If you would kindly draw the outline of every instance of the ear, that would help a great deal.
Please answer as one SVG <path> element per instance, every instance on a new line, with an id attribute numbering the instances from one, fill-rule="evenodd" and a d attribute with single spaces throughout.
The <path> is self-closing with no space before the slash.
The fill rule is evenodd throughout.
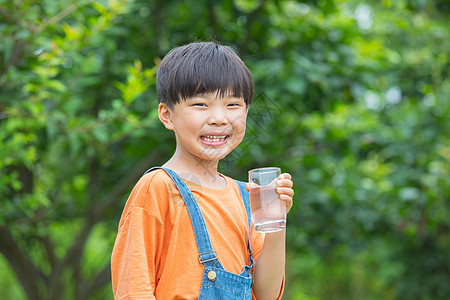
<path id="1" fill-rule="evenodd" d="M 173 113 L 172 111 L 166 104 L 160 103 L 158 107 L 158 112 L 159 118 L 164 125 L 167 129 L 172 130 L 174 129 L 172 118 Z"/>

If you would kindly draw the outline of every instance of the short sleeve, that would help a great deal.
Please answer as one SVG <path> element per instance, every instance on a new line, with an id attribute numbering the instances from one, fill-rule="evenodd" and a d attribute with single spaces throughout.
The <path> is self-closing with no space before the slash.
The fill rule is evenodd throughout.
<path id="1" fill-rule="evenodd" d="M 156 202 L 160 196 L 158 191 L 154 191 L 149 188 L 154 174 L 146 176 L 139 181 L 134 188 L 128 199 L 122 215 L 111 259 L 112 284 L 115 299 L 155 299 L 154 292 L 157 282 L 157 267 L 162 253 L 163 245 L 164 226 L 161 220 L 161 216 L 157 205 L 153 205 L 152 202 Z M 155 209 L 150 210 L 151 206 Z"/>
<path id="2" fill-rule="evenodd" d="M 115 299 L 154 299 L 154 289 L 156 285 L 155 277 L 159 251 L 162 247 L 161 243 L 162 239 L 162 226 L 155 217 L 151 215 L 142 208 L 133 207 L 123 223 L 117 236 L 111 261 L 113 286 Z"/>

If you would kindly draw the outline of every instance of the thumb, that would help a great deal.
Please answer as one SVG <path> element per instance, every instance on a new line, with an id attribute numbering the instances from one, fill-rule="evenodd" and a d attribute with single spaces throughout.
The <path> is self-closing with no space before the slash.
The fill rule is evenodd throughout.
<path id="1" fill-rule="evenodd" d="M 250 188 L 254 188 L 260 186 L 258 185 L 257 184 L 252 182 L 253 183 L 245 183 L 245 187 L 247 190 L 248 192 Z"/>

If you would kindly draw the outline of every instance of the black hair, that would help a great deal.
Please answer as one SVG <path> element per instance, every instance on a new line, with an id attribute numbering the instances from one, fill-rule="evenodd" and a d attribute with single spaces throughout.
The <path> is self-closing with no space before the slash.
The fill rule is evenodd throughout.
<path id="1" fill-rule="evenodd" d="M 156 83 L 158 99 L 158 103 L 163 103 L 171 107 L 183 100 L 201 94 L 217 92 L 217 96 L 223 97 L 227 95 L 243 98 L 247 106 L 251 103 L 253 96 L 253 87 L 252 74 L 232 48 L 212 42 L 196 42 L 175 48 L 166 55 L 161 62 L 158 69 Z"/>

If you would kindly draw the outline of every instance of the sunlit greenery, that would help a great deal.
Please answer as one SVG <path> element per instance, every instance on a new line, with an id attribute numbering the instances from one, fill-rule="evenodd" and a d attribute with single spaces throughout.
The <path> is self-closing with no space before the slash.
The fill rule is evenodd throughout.
<path id="1" fill-rule="evenodd" d="M 147 168 L 164 163 L 172 154 L 175 142 L 171 132 L 164 129 L 157 116 L 155 73 L 160 60 L 171 48 L 194 41 L 214 40 L 235 48 L 254 74 L 255 100 L 250 109 L 246 136 L 242 144 L 220 164 L 221 172 L 245 181 L 247 169 L 262 166 L 278 166 L 293 175 L 295 186 L 295 204 L 288 218 L 288 257 L 284 299 L 365 299 L 450 299 L 448 276 L 450 261 L 450 100 L 450 4 L 444 0 L 320 1 L 240 0 L 229 1 L 89 0 L 0 0 L 0 288 L 5 299 L 112 299 L 109 269 L 109 260 L 120 216 L 129 191 Z"/>

